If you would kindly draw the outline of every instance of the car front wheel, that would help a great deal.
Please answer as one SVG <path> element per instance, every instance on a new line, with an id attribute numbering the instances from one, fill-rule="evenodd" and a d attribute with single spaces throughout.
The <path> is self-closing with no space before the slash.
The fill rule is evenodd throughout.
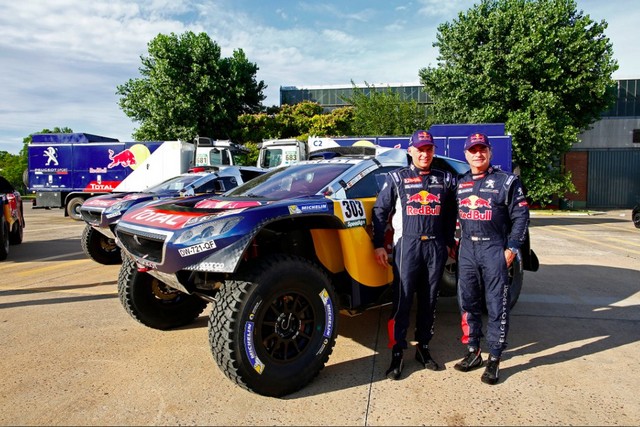
<path id="1" fill-rule="evenodd" d="M 247 389 L 262 395 L 278 397 L 298 390 L 315 378 L 324 367 L 334 347 L 337 333 L 336 295 L 325 272 L 318 266 L 301 257 L 289 255 L 274 255 L 247 267 L 241 280 L 227 281 L 218 293 L 218 302 L 213 306 L 209 323 L 209 339 L 213 355 L 221 370 L 234 382 Z"/>

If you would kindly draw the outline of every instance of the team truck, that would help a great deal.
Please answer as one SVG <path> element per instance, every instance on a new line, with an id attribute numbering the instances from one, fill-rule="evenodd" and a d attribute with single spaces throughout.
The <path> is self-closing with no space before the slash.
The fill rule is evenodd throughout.
<path id="1" fill-rule="evenodd" d="M 292 164 L 309 158 L 309 146 L 306 142 L 295 139 L 273 139 L 264 141 L 259 146 L 259 153 L 257 166 L 263 168 L 272 168 Z"/>
<path id="2" fill-rule="evenodd" d="M 220 141 L 207 138 L 196 138 L 194 142 L 176 141 L 158 141 L 122 142 L 114 138 L 84 133 L 48 133 L 32 135 L 32 141 L 28 146 L 28 168 L 25 182 L 28 192 L 35 195 L 34 208 L 63 208 L 65 216 L 81 221 L 80 207 L 86 199 L 98 195 L 114 192 L 129 192 L 142 191 L 167 179 L 186 172 L 195 166 L 205 169 L 237 164 L 249 151 L 229 141 Z"/>
<path id="3" fill-rule="evenodd" d="M 379 147 L 407 149 L 410 136 L 352 136 L 328 137 L 310 136 L 306 142 L 295 139 L 276 139 L 263 141 L 260 145 L 260 149 L 257 166 L 264 168 L 272 168 L 287 165 L 315 157 L 317 158 L 319 153 L 339 147 L 351 146 L 356 147 Z M 467 135 L 478 132 L 485 133 L 491 140 L 493 148 L 493 165 L 509 172 L 512 172 L 512 139 L 510 135 L 505 134 L 505 125 L 501 123 L 487 123 L 485 124 L 438 124 L 430 126 L 429 131 L 433 136 L 436 143 L 436 154 L 459 160 L 465 161 L 463 146 Z"/>

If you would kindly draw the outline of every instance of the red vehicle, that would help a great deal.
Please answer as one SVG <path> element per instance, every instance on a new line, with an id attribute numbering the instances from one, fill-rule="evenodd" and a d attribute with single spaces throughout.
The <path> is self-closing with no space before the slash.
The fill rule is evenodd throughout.
<path id="1" fill-rule="evenodd" d="M 23 211 L 23 202 L 20 193 L 12 186 L 10 182 L 3 177 L 0 177 L 0 201 L 2 202 L 3 212 L 0 222 L 0 260 L 4 260 L 8 257 L 9 251 L 9 246 L 22 243 L 23 237 L 23 230 L 25 226 Z"/>

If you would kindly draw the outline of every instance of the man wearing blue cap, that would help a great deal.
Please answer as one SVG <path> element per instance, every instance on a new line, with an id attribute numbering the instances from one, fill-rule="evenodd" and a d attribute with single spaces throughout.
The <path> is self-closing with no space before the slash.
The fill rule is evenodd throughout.
<path id="1" fill-rule="evenodd" d="M 470 166 L 470 171 L 459 180 L 457 190 L 458 217 L 461 231 L 458 260 L 458 297 L 462 319 L 462 343 L 468 347 L 463 359 L 453 366 L 457 370 L 465 372 L 481 367 L 483 363 L 480 346 L 482 336 L 482 318 L 484 303 L 488 314 L 486 339 L 489 350 L 489 358 L 481 380 L 488 384 L 497 384 L 499 377 L 499 364 L 502 353 L 506 347 L 509 324 L 510 297 L 508 270 L 518 253 L 520 246 L 525 242 L 529 221 L 529 210 L 521 182 L 516 175 L 502 171 L 491 166 L 491 144 L 486 134 L 474 133 L 467 138 L 464 145 L 465 157 Z"/>
<path id="2" fill-rule="evenodd" d="M 439 283 L 443 273 L 448 254 L 447 247 L 453 248 L 455 244 L 455 180 L 451 173 L 431 168 L 435 147 L 432 135 L 424 130 L 418 130 L 411 136 L 408 151 L 412 161 L 409 166 L 390 172 L 378 196 L 373 209 L 373 240 L 376 262 L 386 269 L 391 262 L 394 271 L 392 312 L 388 322 L 389 346 L 392 351 L 392 359 L 386 377 L 396 380 L 400 379 L 403 367 L 403 352 L 407 347 L 407 336 L 414 293 L 417 293 L 417 307 L 415 337 L 417 342 L 415 358 L 425 369 L 440 370 L 439 366 L 430 355 L 428 344 L 432 337 Z M 394 236 L 392 263 L 385 247 L 385 232 L 390 220 Z"/>

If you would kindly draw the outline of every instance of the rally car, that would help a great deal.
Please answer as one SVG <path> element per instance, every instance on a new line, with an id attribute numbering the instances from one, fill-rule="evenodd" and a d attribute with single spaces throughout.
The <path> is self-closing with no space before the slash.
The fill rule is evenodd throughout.
<path id="1" fill-rule="evenodd" d="M 632 210 L 632 220 L 636 228 L 640 228 L 640 203 L 638 203 Z"/>
<path id="2" fill-rule="evenodd" d="M 81 239 L 81 245 L 84 252 L 88 257 L 99 263 L 107 265 L 121 263 L 121 257 L 120 249 L 116 244 L 113 230 L 124 212 L 132 207 L 152 200 L 192 196 L 198 194 L 220 194 L 266 172 L 266 169 L 248 166 L 230 166 L 211 172 L 203 171 L 185 173 L 169 179 L 147 189 L 143 192 L 116 192 L 92 197 L 86 200 L 79 209 L 82 218 L 86 223 Z"/>
<path id="3" fill-rule="evenodd" d="M 8 257 L 10 245 L 16 245 L 22 243 L 23 239 L 23 230 L 25 226 L 25 222 L 23 212 L 23 202 L 20 194 L 6 178 L 0 176 L 0 203 L 2 203 L 2 213 L 0 221 L 0 260 L 4 260 Z"/>
<path id="4" fill-rule="evenodd" d="M 118 293 L 123 306 L 134 319 L 152 328 L 167 329 L 191 323 L 204 309 L 208 301 L 213 303 L 208 325 L 211 350 L 219 366 L 230 379 L 243 387 L 263 395 L 282 396 L 297 390 L 313 379 L 325 365 L 335 344 L 338 312 L 356 314 L 367 308 L 389 302 L 393 270 L 377 265 L 373 253 L 371 220 L 373 203 L 388 171 L 407 165 L 406 150 L 390 149 L 376 156 L 351 157 L 343 156 L 307 161 L 274 170 L 220 196 L 161 201 L 127 211 L 114 231 L 127 256 L 118 277 Z M 469 169 L 464 162 L 436 156 L 433 166 L 459 174 Z M 522 282 L 522 266 L 517 262 L 514 275 Z M 456 294 L 454 280 L 448 286 L 448 294 Z M 440 203 L 425 199 L 421 203 Z"/>

